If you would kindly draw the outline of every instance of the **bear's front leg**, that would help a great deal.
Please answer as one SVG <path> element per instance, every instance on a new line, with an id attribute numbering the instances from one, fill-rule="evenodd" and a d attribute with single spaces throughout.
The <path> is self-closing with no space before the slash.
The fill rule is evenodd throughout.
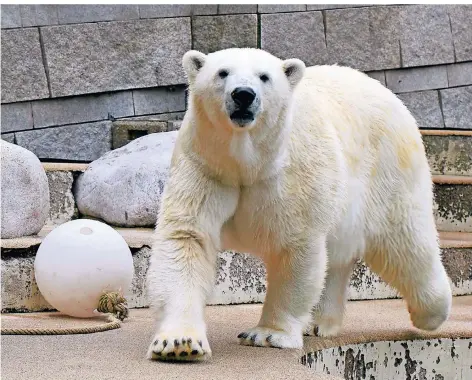
<path id="1" fill-rule="evenodd" d="M 158 328 L 148 350 L 148 358 L 162 360 L 194 360 L 207 358 L 211 357 L 211 351 L 206 335 L 206 327 L 204 319 L 204 310 L 206 299 L 212 288 L 214 280 L 216 253 L 212 250 L 205 250 L 202 243 L 197 236 L 189 231 L 176 231 L 174 237 L 164 240 L 156 239 L 150 262 L 148 278 L 148 291 L 156 315 Z"/>
<path id="2" fill-rule="evenodd" d="M 311 318 L 311 309 L 319 300 L 323 289 L 327 259 L 326 246 L 326 237 L 315 238 L 298 247 L 292 247 L 284 252 L 272 255 L 265 260 L 267 272 L 268 289 L 260 320 L 257 326 L 247 330 L 238 335 L 241 344 L 245 345 L 284 348 L 303 348 L 303 331 Z"/>
<path id="3" fill-rule="evenodd" d="M 206 325 L 204 319 L 204 310 L 207 299 L 212 290 L 214 284 L 217 254 L 220 247 L 220 235 L 223 224 L 234 212 L 238 197 L 238 190 L 229 187 L 225 187 L 206 177 L 195 168 L 188 168 L 186 162 L 180 158 L 179 165 L 173 171 L 165 190 L 157 224 L 149 270 L 147 275 L 148 285 L 147 291 L 151 306 L 156 316 L 157 331 L 148 349 L 148 358 L 160 360 L 197 360 L 211 357 L 211 351 L 206 335 Z"/>

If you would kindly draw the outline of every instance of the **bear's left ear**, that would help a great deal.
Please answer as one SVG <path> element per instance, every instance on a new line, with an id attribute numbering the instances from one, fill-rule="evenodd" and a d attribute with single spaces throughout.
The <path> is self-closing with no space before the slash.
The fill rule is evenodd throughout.
<path id="1" fill-rule="evenodd" d="M 284 61 L 283 62 L 283 69 L 286 76 L 290 84 L 294 87 L 299 83 L 303 76 L 306 68 L 304 62 L 298 59 L 289 59 Z"/>
<path id="2" fill-rule="evenodd" d="M 197 75 L 199 71 L 203 66 L 206 60 L 206 55 L 198 51 L 194 50 L 190 50 L 183 55 L 182 61 L 183 67 L 190 81 L 193 81 Z"/>

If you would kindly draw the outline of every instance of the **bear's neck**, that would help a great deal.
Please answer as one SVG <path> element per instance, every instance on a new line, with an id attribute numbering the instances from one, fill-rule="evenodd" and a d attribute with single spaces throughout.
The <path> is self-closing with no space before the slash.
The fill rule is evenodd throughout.
<path id="1" fill-rule="evenodd" d="M 233 186 L 248 186 L 267 179 L 276 176 L 288 162 L 289 157 L 288 152 L 289 139 L 287 135 L 289 133 L 287 112 L 281 112 L 278 118 L 274 118 L 274 125 L 270 126 L 262 125 L 249 130 L 238 131 L 227 125 L 216 125 L 202 112 L 196 113 L 189 105 L 188 116 L 189 139 L 187 147 L 194 159 L 199 162 L 210 175 L 225 184 Z"/>

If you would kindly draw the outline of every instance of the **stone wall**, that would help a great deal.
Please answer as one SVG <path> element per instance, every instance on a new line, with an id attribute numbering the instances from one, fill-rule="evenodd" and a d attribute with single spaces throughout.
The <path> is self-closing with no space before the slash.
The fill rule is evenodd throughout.
<path id="1" fill-rule="evenodd" d="M 114 147 L 114 136 L 130 130 L 130 138 L 138 137 L 154 124 L 148 120 L 160 120 L 158 130 L 171 130 L 177 128 L 185 110 L 185 80 L 181 65 L 181 56 L 191 48 L 209 52 L 230 47 L 260 47 L 282 58 L 298 57 L 308 65 L 336 63 L 353 67 L 366 72 L 397 93 L 417 118 L 421 128 L 472 129 L 472 5 L 408 5 L 378 6 L 356 5 L 249 5 L 1 5 L 1 71 L 2 77 L 1 100 L 1 137 L 31 150 L 44 160 L 92 161 Z M 119 119 L 129 120 L 129 124 L 115 122 Z"/>

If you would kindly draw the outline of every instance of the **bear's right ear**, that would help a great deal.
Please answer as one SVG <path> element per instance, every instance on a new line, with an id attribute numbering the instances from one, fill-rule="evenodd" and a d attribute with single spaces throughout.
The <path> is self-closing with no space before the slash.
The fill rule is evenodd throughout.
<path id="1" fill-rule="evenodd" d="M 204 64 L 206 59 L 206 55 L 198 51 L 194 50 L 190 50 L 184 54 L 182 61 L 183 67 L 189 79 L 189 81 L 193 81 Z"/>

